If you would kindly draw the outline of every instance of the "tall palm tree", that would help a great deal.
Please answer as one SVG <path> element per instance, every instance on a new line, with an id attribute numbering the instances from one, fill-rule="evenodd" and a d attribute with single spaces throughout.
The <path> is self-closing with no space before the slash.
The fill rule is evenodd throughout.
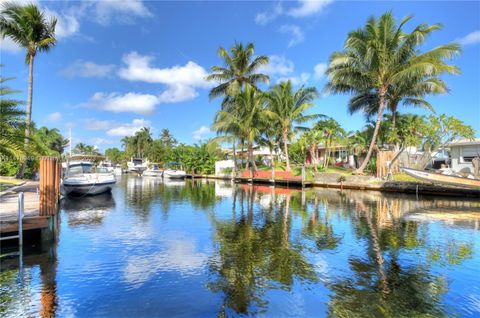
<path id="1" fill-rule="evenodd" d="M 417 107 L 421 107 L 433 111 L 433 107 L 424 97 L 429 94 L 441 94 L 449 92 L 445 82 L 436 76 L 429 76 L 422 78 L 412 78 L 397 85 L 391 85 L 387 92 L 386 99 L 387 107 L 392 115 L 392 130 L 396 129 L 397 110 L 400 105 Z M 378 96 L 369 91 L 363 92 L 352 97 L 349 102 L 348 109 L 351 114 L 362 110 L 369 119 L 378 112 L 379 106 Z"/>
<path id="2" fill-rule="evenodd" d="M 257 170 L 253 155 L 253 143 L 258 140 L 262 132 L 261 128 L 265 126 L 266 118 L 265 98 L 264 94 L 260 92 L 250 85 L 246 85 L 245 90 L 236 96 L 235 103 L 234 112 L 224 110 L 220 110 L 216 116 L 216 120 L 213 126 L 216 131 L 233 131 L 243 140 L 247 142 L 248 152 L 248 160 L 246 169 L 248 169 L 249 162 L 255 170 Z"/>
<path id="3" fill-rule="evenodd" d="M 459 53 L 460 49 L 459 44 L 449 44 L 436 47 L 423 53 L 419 53 L 419 47 L 425 40 L 428 35 L 442 27 L 437 24 L 429 25 L 421 24 L 414 28 L 412 32 L 407 33 L 402 30 L 404 26 L 412 17 L 408 16 L 397 25 L 392 13 L 388 11 L 377 20 L 374 16 L 368 20 L 364 28 L 358 29 L 349 33 L 342 52 L 336 52 L 332 54 L 327 72 L 329 79 L 327 89 L 336 93 L 350 93 L 354 94 L 371 93 L 375 95 L 378 100 L 377 118 L 374 133 L 366 157 L 361 166 L 357 169 L 357 173 L 362 173 L 368 163 L 374 149 L 384 110 L 387 104 L 388 93 L 391 87 L 400 87 L 413 79 L 418 78 L 422 79 L 430 76 L 434 77 L 445 72 L 454 74 L 459 72 L 458 68 L 447 64 L 445 60 L 449 59 Z"/>
<path id="4" fill-rule="evenodd" d="M 313 119 L 322 117 L 323 115 L 316 114 L 310 115 L 306 115 L 305 113 L 309 108 L 314 107 L 313 100 L 318 97 L 317 90 L 313 87 L 304 88 L 303 86 L 294 92 L 292 86 L 291 81 L 282 82 L 274 86 L 268 94 L 268 108 L 269 114 L 279 129 L 279 132 L 282 138 L 286 160 L 286 171 L 291 171 L 288 149 L 288 143 L 293 132 L 297 128 L 302 129 L 303 127 L 294 126 L 297 124 L 301 124 Z"/>
<path id="5" fill-rule="evenodd" d="M 0 77 L 0 155 L 8 157 L 12 157 L 18 159 L 24 155 L 24 150 L 23 146 L 24 140 L 23 130 L 24 122 L 25 113 L 18 107 L 24 102 L 7 97 L 12 94 L 18 93 L 19 92 L 3 85 L 5 82 L 11 79 L 11 78 Z"/>
<path id="6" fill-rule="evenodd" d="M 325 149 L 325 157 L 323 163 L 324 168 L 328 167 L 331 152 L 335 145 L 335 143 L 339 141 L 345 136 L 346 132 L 336 120 L 332 118 L 329 118 L 318 121 L 312 129 L 322 132 Z"/>
<path id="7" fill-rule="evenodd" d="M 211 68 L 212 72 L 207 78 L 207 80 L 216 82 L 219 84 L 211 90 L 209 95 L 210 99 L 223 96 L 222 109 L 234 113 L 238 111 L 228 107 L 235 107 L 234 99 L 242 90 L 247 84 L 256 88 L 256 85 L 261 82 L 268 83 L 269 78 L 266 74 L 258 73 L 258 69 L 262 66 L 268 64 L 269 58 L 263 55 L 254 57 L 254 43 L 249 43 L 245 46 L 241 43 L 237 43 L 230 49 L 230 53 L 221 46 L 218 50 L 218 54 L 223 62 L 223 66 L 214 66 Z M 236 171 L 237 162 L 236 157 L 236 151 L 235 147 L 238 137 L 235 133 L 235 129 L 227 129 L 223 126 L 223 130 L 216 132 L 224 135 L 224 139 L 231 139 L 233 146 L 234 167 Z"/>
<path id="8" fill-rule="evenodd" d="M 269 58 L 266 56 L 254 56 L 254 43 L 249 43 L 245 46 L 241 43 L 236 43 L 230 50 L 230 54 L 222 46 L 218 50 L 218 55 L 223 61 L 224 66 L 215 66 L 211 67 L 212 73 L 206 77 L 208 81 L 215 81 L 220 84 L 210 90 L 209 97 L 212 99 L 218 97 L 234 97 L 239 94 L 246 84 L 256 88 L 256 85 L 260 82 L 268 83 L 269 78 L 266 74 L 256 73 L 261 66 L 268 64 Z"/>
<path id="9" fill-rule="evenodd" d="M 33 87 L 33 70 L 34 60 L 37 52 L 48 52 L 56 43 L 55 32 L 56 18 L 47 18 L 44 12 L 40 11 L 35 4 L 19 5 L 13 2 L 8 2 L 3 5 L 0 20 L 0 35 L 2 38 L 9 37 L 20 46 L 26 49 L 26 62 L 29 66 L 28 94 L 27 101 L 26 117 L 25 138 L 25 147 L 27 147 L 29 141 L 32 109 Z M 19 177 L 23 177 L 26 162 L 24 162 L 19 172 Z"/>

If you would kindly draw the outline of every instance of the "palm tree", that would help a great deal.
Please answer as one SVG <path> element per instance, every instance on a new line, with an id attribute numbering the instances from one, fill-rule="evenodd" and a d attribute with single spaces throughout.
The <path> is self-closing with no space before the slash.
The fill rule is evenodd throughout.
<path id="1" fill-rule="evenodd" d="M 265 55 L 254 57 L 254 43 L 249 43 L 245 46 L 241 43 L 236 43 L 230 50 L 231 55 L 222 46 L 218 50 L 218 55 L 223 61 L 223 66 L 214 66 L 211 68 L 212 72 L 206 79 L 210 81 L 215 81 L 219 84 L 211 90 L 209 95 L 210 99 L 222 96 L 224 99 L 222 103 L 222 109 L 234 113 L 238 111 L 229 107 L 235 107 L 234 99 L 247 84 L 255 88 L 259 82 L 268 83 L 269 79 L 267 75 L 261 73 L 257 73 L 259 68 L 263 65 L 268 64 L 269 58 Z M 216 132 L 224 135 L 224 140 L 231 139 L 233 146 L 233 151 L 234 169 L 237 170 L 236 150 L 235 147 L 238 137 L 235 133 L 235 129 L 228 129 L 224 126 L 222 130 Z M 241 141 L 242 145 L 243 148 L 243 141 Z"/>
<path id="2" fill-rule="evenodd" d="M 304 88 L 303 86 L 296 91 L 293 91 L 291 81 L 279 83 L 272 88 L 267 97 L 269 114 L 279 129 L 282 138 L 286 160 L 286 171 L 291 171 L 290 162 L 288 152 L 288 143 L 294 129 L 301 129 L 304 127 L 296 127 L 293 125 L 304 123 L 315 118 L 319 118 L 323 116 L 318 114 L 308 115 L 305 114 L 306 110 L 314 106 L 313 101 L 318 95 L 317 90 L 313 87 Z"/>
<path id="3" fill-rule="evenodd" d="M 451 58 L 460 52 L 459 44 L 451 44 L 439 46 L 423 53 L 419 53 L 418 47 L 423 43 L 429 34 L 441 28 L 438 24 L 429 25 L 421 24 L 416 27 L 409 34 L 402 31 L 403 26 L 413 17 L 409 16 L 405 18 L 397 25 L 391 12 L 387 12 L 378 19 L 374 17 L 370 18 L 364 28 L 358 29 L 349 33 L 343 51 L 333 53 L 330 59 L 330 63 L 327 73 L 330 79 L 326 89 L 336 93 L 366 94 L 370 93 L 375 95 L 378 100 L 377 118 L 374 133 L 365 159 L 361 166 L 357 169 L 357 173 L 362 173 L 368 163 L 374 149 L 383 113 L 388 101 L 388 94 L 392 87 L 401 87 L 413 79 L 422 79 L 436 76 L 445 72 L 454 74 L 459 72 L 457 67 L 446 64 L 445 60 Z"/>
<path id="4" fill-rule="evenodd" d="M 50 129 L 46 127 L 42 127 L 34 132 L 36 141 L 42 145 L 45 149 L 46 153 L 49 153 L 53 155 L 61 155 L 64 151 L 65 147 L 68 145 L 69 141 L 68 139 L 64 138 L 56 128 Z"/>
<path id="5" fill-rule="evenodd" d="M 335 145 L 335 143 L 342 139 L 345 135 L 345 131 L 336 120 L 332 118 L 327 118 L 329 119 L 324 119 L 317 122 L 313 128 L 313 129 L 322 132 L 325 149 L 325 157 L 323 163 L 324 168 L 328 167 L 331 152 Z"/>
<path id="6" fill-rule="evenodd" d="M 261 66 L 268 64 L 269 58 L 266 56 L 254 56 L 254 43 L 249 43 L 245 46 L 241 43 L 236 43 L 230 50 L 231 55 L 222 46 L 218 50 L 218 55 L 223 61 L 224 66 L 213 66 L 211 69 L 213 73 L 207 76 L 207 81 L 215 81 L 220 84 L 211 90 L 209 95 L 210 99 L 218 97 L 234 97 L 239 94 L 246 84 L 256 88 L 257 83 L 261 82 L 268 83 L 269 78 L 266 74 L 256 73 Z"/>
<path id="7" fill-rule="evenodd" d="M 33 70 L 34 60 L 37 52 L 48 52 L 56 43 L 55 32 L 56 18 L 47 18 L 44 12 L 41 12 L 37 6 L 33 4 L 28 4 L 24 6 L 19 5 L 12 2 L 8 2 L 3 5 L 0 20 L 0 35 L 2 38 L 9 37 L 20 46 L 26 49 L 26 61 L 29 66 L 29 70 L 28 93 L 26 115 L 25 140 L 25 149 L 28 145 L 30 132 L 32 108 L 33 86 Z M 23 176 L 26 162 L 24 162 L 19 172 L 19 177 Z"/>
<path id="8" fill-rule="evenodd" d="M 8 157 L 12 157 L 18 159 L 24 155 L 24 150 L 23 146 L 24 140 L 24 136 L 22 131 L 24 123 L 24 119 L 25 113 L 18 107 L 24 102 L 13 99 L 9 99 L 8 95 L 18 93 L 18 91 L 13 90 L 8 87 L 4 86 L 5 82 L 12 79 L 8 78 L 0 77 L 0 155 Z"/>
<path id="9" fill-rule="evenodd" d="M 265 98 L 264 94 L 260 92 L 250 85 L 246 85 L 245 90 L 236 96 L 235 101 L 235 106 L 231 109 L 235 112 L 231 111 L 221 110 L 217 113 L 216 120 L 213 126 L 216 131 L 234 131 L 243 140 L 247 142 L 248 152 L 248 160 L 246 168 L 247 170 L 249 162 L 256 171 L 257 169 L 253 156 L 253 143 L 258 140 L 262 132 L 262 127 L 265 126 L 266 119 Z"/>

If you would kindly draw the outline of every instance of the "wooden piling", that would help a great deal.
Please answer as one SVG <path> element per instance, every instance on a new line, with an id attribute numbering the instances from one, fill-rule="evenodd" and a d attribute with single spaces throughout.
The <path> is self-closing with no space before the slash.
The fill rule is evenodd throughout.
<path id="1" fill-rule="evenodd" d="M 60 181 L 61 167 L 58 159 L 53 157 L 41 157 L 40 162 L 40 215 L 43 216 L 53 215 L 57 212 L 58 203 L 60 192 Z"/>

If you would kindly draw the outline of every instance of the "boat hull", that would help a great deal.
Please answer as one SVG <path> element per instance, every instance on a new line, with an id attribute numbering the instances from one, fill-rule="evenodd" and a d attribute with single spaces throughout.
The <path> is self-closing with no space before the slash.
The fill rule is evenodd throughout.
<path id="1" fill-rule="evenodd" d="M 455 176 L 445 175 L 407 168 L 401 168 L 405 173 L 411 176 L 420 180 L 428 182 L 436 185 L 447 186 L 451 186 L 459 188 L 471 189 L 478 190 L 480 189 L 480 180 L 476 179 L 472 179 L 459 177 Z"/>
<path id="2" fill-rule="evenodd" d="M 67 195 L 95 195 L 111 191 L 113 186 L 117 182 L 113 181 L 114 182 L 94 183 L 77 184 L 71 183 L 63 183 L 63 187 Z"/>
<path id="3" fill-rule="evenodd" d="M 151 171 L 147 170 L 143 172 L 142 176 L 145 177 L 157 177 L 161 178 L 163 175 L 163 171 Z"/>
<path id="4" fill-rule="evenodd" d="M 165 170 L 163 173 L 164 178 L 175 179 L 182 179 L 186 177 L 186 173 L 183 171 L 179 170 L 175 171 L 171 170 Z"/>

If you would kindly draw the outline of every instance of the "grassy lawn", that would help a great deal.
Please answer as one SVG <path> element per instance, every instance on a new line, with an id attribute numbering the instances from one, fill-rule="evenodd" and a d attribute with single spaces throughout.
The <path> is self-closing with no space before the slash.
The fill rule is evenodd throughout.
<path id="1" fill-rule="evenodd" d="M 12 179 L 1 178 L 0 176 L 0 191 L 4 191 L 8 189 L 9 188 L 16 186 L 22 183 L 24 181 L 20 180 Z"/>
<path id="2" fill-rule="evenodd" d="M 417 183 L 421 182 L 421 181 L 406 174 L 402 172 L 393 175 L 393 179 L 394 181 L 409 182 L 413 182 Z"/>

